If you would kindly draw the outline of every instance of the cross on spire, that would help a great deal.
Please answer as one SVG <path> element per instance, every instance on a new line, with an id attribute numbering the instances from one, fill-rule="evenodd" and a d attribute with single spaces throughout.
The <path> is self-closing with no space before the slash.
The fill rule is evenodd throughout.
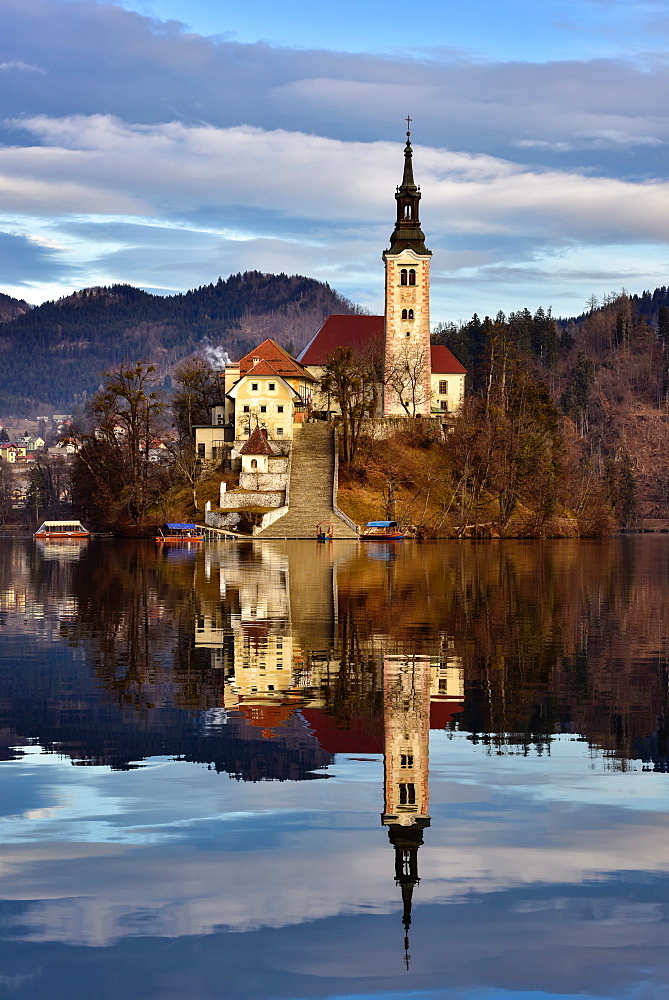
<path id="1" fill-rule="evenodd" d="M 412 121 L 412 119 L 408 114 L 405 120 L 406 120 L 407 124 L 407 136 L 410 136 L 410 124 Z"/>

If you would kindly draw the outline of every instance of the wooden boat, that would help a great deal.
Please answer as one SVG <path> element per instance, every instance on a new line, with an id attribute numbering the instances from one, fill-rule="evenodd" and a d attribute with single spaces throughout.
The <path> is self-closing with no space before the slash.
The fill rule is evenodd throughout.
<path id="1" fill-rule="evenodd" d="M 204 542 L 204 531 L 193 523 L 167 523 L 157 529 L 155 538 L 156 542 L 165 543 Z"/>
<path id="2" fill-rule="evenodd" d="M 397 522 L 392 520 L 381 520 L 377 521 L 369 521 L 360 533 L 360 540 L 381 541 L 394 541 L 403 540 L 404 534 L 400 529 Z"/>
<path id="3" fill-rule="evenodd" d="M 35 539 L 69 539 L 86 538 L 90 537 L 90 531 L 83 526 L 81 522 L 70 519 L 71 520 L 48 521 L 44 521 L 34 534 Z"/>

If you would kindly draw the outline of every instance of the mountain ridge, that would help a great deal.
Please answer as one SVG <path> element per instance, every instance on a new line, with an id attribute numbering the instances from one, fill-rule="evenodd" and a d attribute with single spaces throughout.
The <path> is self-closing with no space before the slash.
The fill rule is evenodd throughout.
<path id="1" fill-rule="evenodd" d="M 133 363 L 139 359 L 151 361 L 166 375 L 180 360 L 214 345 L 233 359 L 244 355 L 261 339 L 269 336 L 296 352 L 310 339 L 330 313 L 360 313 L 360 308 L 334 291 L 328 284 L 299 275 L 267 274 L 251 270 L 174 296 L 160 296 L 123 284 L 86 288 L 33 308 L 10 298 L 2 314 L 8 315 L 0 327 L 0 360 L 4 375 L 0 389 L 0 414 L 30 415 L 45 407 L 70 409 L 98 387 L 103 372 L 122 363 Z"/>

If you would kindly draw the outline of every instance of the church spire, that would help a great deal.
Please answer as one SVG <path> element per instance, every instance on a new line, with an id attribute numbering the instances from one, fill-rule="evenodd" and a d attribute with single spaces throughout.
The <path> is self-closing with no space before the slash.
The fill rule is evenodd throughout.
<path id="1" fill-rule="evenodd" d="M 415 183 L 413 173 L 413 153 L 411 143 L 410 123 L 412 119 L 407 115 L 407 122 L 406 143 L 404 151 L 404 167 L 402 183 L 396 190 L 397 214 L 395 228 L 391 236 L 389 253 L 394 254 L 408 248 L 423 256 L 432 254 L 425 246 L 425 237 L 420 227 L 419 216 L 419 203 L 421 196 L 420 190 Z"/>
<path id="2" fill-rule="evenodd" d="M 406 133 L 407 139 L 405 146 L 404 154 L 405 158 L 402 184 L 398 190 L 411 190 L 416 192 L 417 190 L 414 180 L 412 158 L 413 154 L 410 139 L 410 129 L 411 117 L 407 116 L 407 124 L 408 128 Z"/>
<path id="3" fill-rule="evenodd" d="M 410 962 L 409 943 L 409 931 L 411 924 L 413 891 L 420 881 L 418 874 L 418 849 L 423 843 L 423 830 L 425 825 L 429 825 L 429 820 L 420 822 L 420 820 L 410 827 L 402 827 L 395 825 L 389 827 L 389 839 L 395 850 L 395 883 L 400 887 L 403 906 L 402 922 L 404 929 L 404 959 L 405 965 L 408 971 Z"/>

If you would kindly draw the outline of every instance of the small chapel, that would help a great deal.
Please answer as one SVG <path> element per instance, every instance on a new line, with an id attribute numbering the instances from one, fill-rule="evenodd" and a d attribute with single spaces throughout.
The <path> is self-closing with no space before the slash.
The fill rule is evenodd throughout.
<path id="1" fill-rule="evenodd" d="M 373 352 L 383 373 L 379 387 L 377 410 L 370 418 L 432 417 L 446 424 L 462 405 L 466 370 L 446 346 L 430 344 L 430 273 L 431 251 L 427 248 L 419 217 L 421 193 L 414 179 L 411 134 L 407 128 L 402 180 L 395 193 L 396 219 L 388 248 L 381 254 L 385 267 L 385 315 L 331 315 L 296 359 L 271 338 L 264 341 L 236 363 L 225 366 L 225 404 L 212 410 L 212 424 L 196 428 L 197 451 L 200 459 L 219 461 L 228 455 L 235 460 L 258 427 L 277 453 L 289 453 L 291 443 L 307 420 L 320 419 L 329 420 L 338 415 L 335 401 L 319 390 L 324 369 L 342 347 L 356 353 Z"/>

